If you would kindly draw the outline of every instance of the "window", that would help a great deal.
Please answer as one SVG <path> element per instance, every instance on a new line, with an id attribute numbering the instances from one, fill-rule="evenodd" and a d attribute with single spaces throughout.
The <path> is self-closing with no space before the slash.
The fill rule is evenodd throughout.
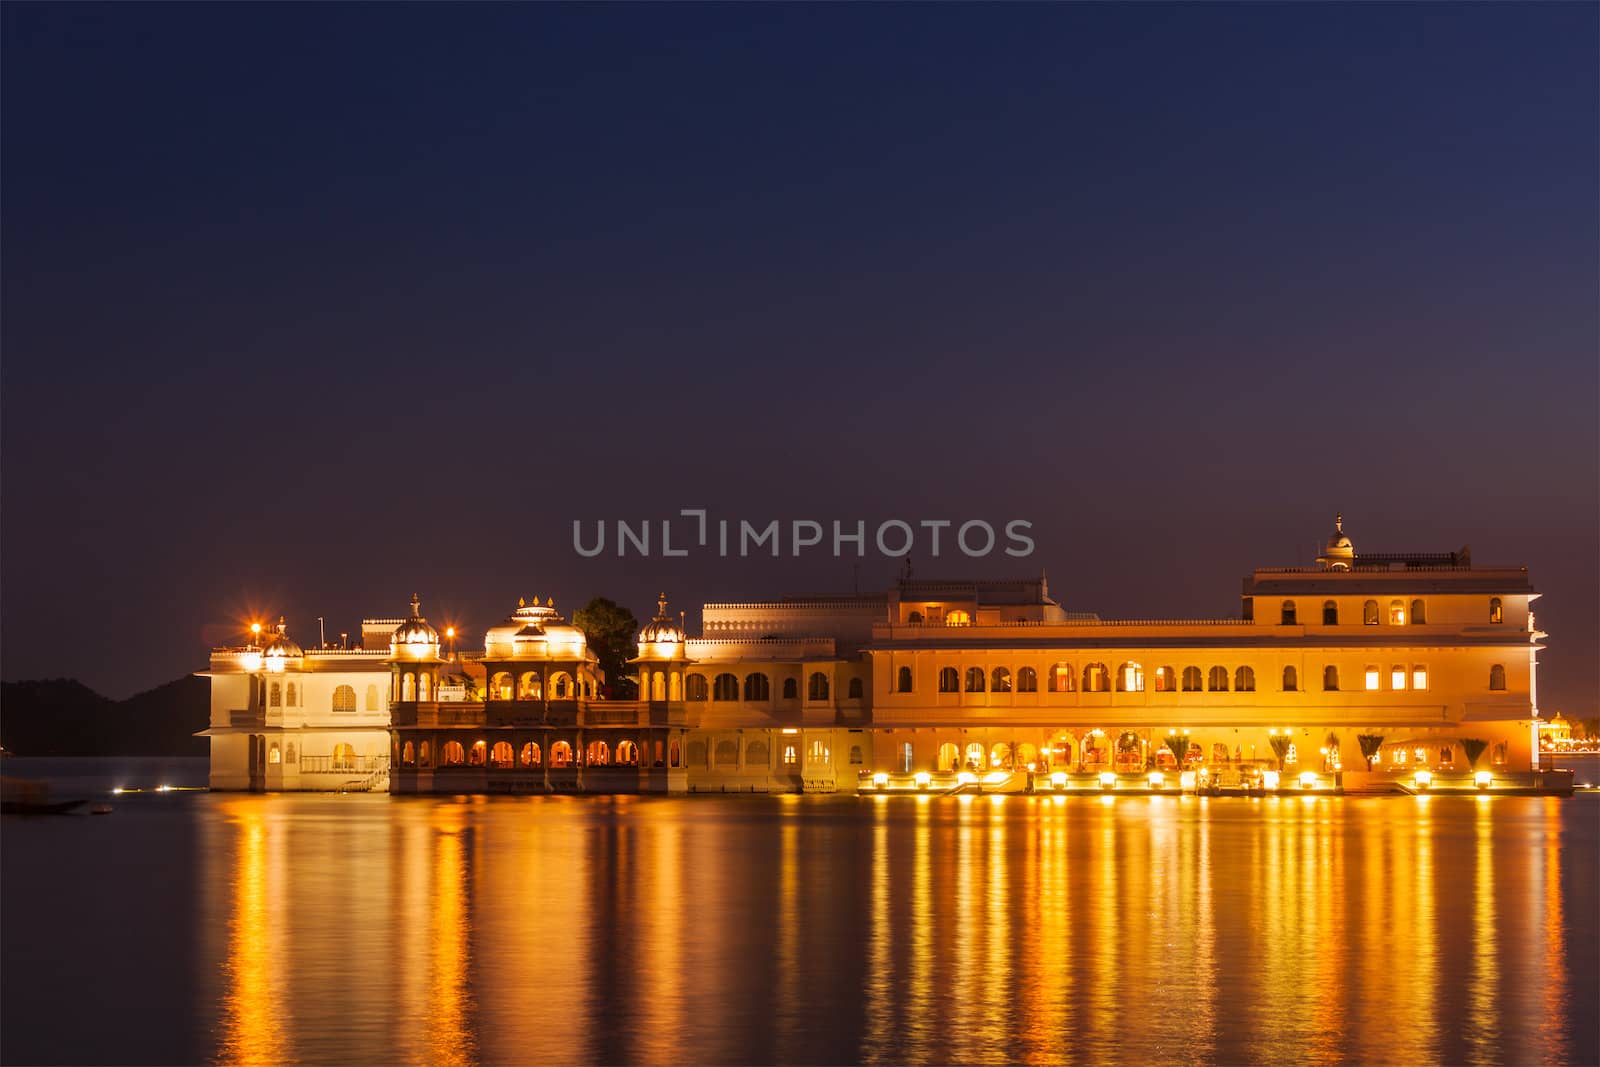
<path id="1" fill-rule="evenodd" d="M 1297 670 L 1293 665 L 1283 667 L 1282 678 L 1282 690 L 1286 692 L 1295 692 L 1298 688 Z"/>
<path id="2" fill-rule="evenodd" d="M 1218 692 L 1227 692 L 1229 678 L 1227 669 L 1222 666 L 1214 666 L 1209 670 L 1207 687 L 1209 691 Z"/>
<path id="3" fill-rule="evenodd" d="M 693 673 L 688 676 L 686 683 L 687 689 L 687 700 L 692 701 L 706 701 L 708 694 L 707 682 L 703 674 Z"/>
<path id="4" fill-rule="evenodd" d="M 1391 690 L 1405 690 L 1407 685 L 1407 671 L 1405 665 L 1394 665 L 1391 669 Z"/>
<path id="5" fill-rule="evenodd" d="M 1083 688 L 1085 692 L 1095 693 L 1108 691 L 1110 687 L 1109 673 L 1103 663 L 1091 663 L 1085 667 Z"/>
<path id="6" fill-rule="evenodd" d="M 1496 597 L 1492 597 L 1489 603 L 1489 622 L 1492 624 L 1502 624 L 1504 620 L 1503 603 L 1502 598 Z"/>
<path id="7" fill-rule="evenodd" d="M 825 701 L 829 699 L 829 680 L 823 672 L 813 672 L 808 678 L 808 701 Z"/>
<path id="8" fill-rule="evenodd" d="M 862 699 L 864 690 L 863 684 L 863 680 L 859 678 L 850 678 L 847 690 L 847 699 L 856 700 Z"/>
<path id="9" fill-rule="evenodd" d="M 770 753 L 768 745 L 762 740 L 754 740 L 747 746 L 746 757 L 746 767 L 767 767 L 770 762 Z"/>
<path id="10" fill-rule="evenodd" d="M 994 744 L 990 752 L 990 766 L 994 769 L 1010 769 L 1012 755 L 1010 746 L 1004 742 Z"/>
<path id="11" fill-rule="evenodd" d="M 429 742 L 423 741 L 419 744 L 418 754 L 419 766 L 427 767 L 431 765 L 431 754 Z"/>
<path id="12" fill-rule="evenodd" d="M 541 760 L 540 746 L 533 742 L 528 742 L 523 745 L 519 755 L 520 766 L 527 767 L 539 766 Z"/>
<path id="13" fill-rule="evenodd" d="M 287 686 L 286 706 L 291 707 L 297 706 L 297 685 L 291 681 Z"/>
<path id="14" fill-rule="evenodd" d="M 940 670 L 939 677 L 938 691 L 942 693 L 959 692 L 959 675 L 956 669 L 952 667 L 945 667 Z"/>
<path id="15" fill-rule="evenodd" d="M 1335 601 L 1329 600 L 1324 602 L 1322 609 L 1322 621 L 1324 625 L 1338 625 L 1338 607 Z"/>
<path id="16" fill-rule="evenodd" d="M 1427 681 L 1427 668 L 1423 665 L 1414 665 L 1412 668 L 1412 689 L 1417 690 L 1425 690 L 1428 688 Z"/>
<path id="17" fill-rule="evenodd" d="M 542 678 L 537 672 L 529 671 L 522 674 L 518 680 L 516 695 L 518 700 L 536 700 L 541 698 Z"/>
<path id="18" fill-rule="evenodd" d="M 1377 601 L 1370 599 L 1364 602 L 1363 609 L 1363 625 L 1379 625 L 1379 609 Z"/>
<path id="19" fill-rule="evenodd" d="M 1368 691 L 1377 691 L 1380 687 L 1380 671 L 1378 667 L 1374 665 L 1370 665 L 1365 668 L 1365 689 Z"/>
<path id="20" fill-rule="evenodd" d="M 1242 692 L 1251 692 L 1255 690 L 1255 679 L 1253 668 L 1246 666 L 1240 666 L 1235 673 L 1235 690 Z"/>
<path id="21" fill-rule="evenodd" d="M 830 750 L 828 746 L 823 740 L 818 739 L 812 741 L 808 751 L 807 762 L 814 764 L 826 765 L 830 760 Z"/>
<path id="22" fill-rule="evenodd" d="M 784 700 L 793 700 L 798 699 L 798 682 L 796 678 L 788 677 L 783 680 L 782 694 Z"/>
<path id="23" fill-rule="evenodd" d="M 1162 666 L 1156 670 L 1154 678 L 1154 690 L 1158 692 L 1172 692 L 1177 690 L 1177 676 L 1173 668 L 1169 666 Z"/>
<path id="24" fill-rule="evenodd" d="M 939 746 L 935 770 L 960 770 L 960 749 L 954 743 L 946 742 Z"/>
<path id="25" fill-rule="evenodd" d="M 1406 613 L 1404 601 L 1400 600 L 1392 600 L 1389 609 L 1389 625 L 1405 625 Z"/>
<path id="26" fill-rule="evenodd" d="M 331 763 L 332 769 L 341 770 L 353 770 L 356 765 L 356 752 L 354 746 L 349 743 L 340 743 L 333 746 Z"/>
<path id="27" fill-rule="evenodd" d="M 717 766 L 736 766 L 738 762 L 738 747 L 732 740 L 722 740 L 717 743 L 714 750 L 714 761 Z"/>
<path id="28" fill-rule="evenodd" d="M 487 756 L 487 746 L 485 741 L 479 740 L 473 744 L 468 754 L 468 761 L 471 766 L 484 766 Z"/>
<path id="29" fill-rule="evenodd" d="M 970 615 L 966 610 L 956 609 L 948 612 L 945 618 L 945 625 L 950 627 L 967 626 L 971 625 L 971 619 Z"/>
<path id="30" fill-rule="evenodd" d="M 738 699 L 738 680 L 732 673 L 723 673 L 716 676 L 713 683 L 713 700 L 718 701 L 733 701 Z"/>
<path id="31" fill-rule="evenodd" d="M 1117 672 L 1117 692 L 1144 692 L 1144 676 L 1142 667 L 1139 663 L 1128 662 L 1119 665 Z"/>
<path id="32" fill-rule="evenodd" d="M 276 765 L 282 763 L 282 753 L 278 744 L 275 742 L 269 747 L 268 758 L 269 765 Z"/>
<path id="33" fill-rule="evenodd" d="M 913 691 L 912 686 L 913 675 L 910 666 L 902 666 L 898 668 L 897 677 L 897 684 L 896 691 L 900 693 L 910 693 Z"/>
<path id="34" fill-rule="evenodd" d="M 415 761 L 415 749 L 412 741 L 407 740 L 402 747 L 401 761 L 403 765 L 414 765 Z"/>
<path id="35" fill-rule="evenodd" d="M 492 699 L 509 700 L 513 698 L 514 688 L 512 676 L 506 672 L 496 672 L 490 682 L 490 695 Z"/>
<path id="36" fill-rule="evenodd" d="M 491 766 L 502 768 L 514 766 L 514 751 L 510 743 L 505 741 L 498 741 L 493 747 L 489 756 Z"/>
<path id="37" fill-rule="evenodd" d="M 1491 667 L 1489 687 L 1491 691 L 1502 691 L 1506 690 L 1506 680 L 1505 669 L 1503 665 L 1496 664 Z"/>
<path id="38" fill-rule="evenodd" d="M 912 770 L 913 762 L 913 745 L 909 742 L 903 742 L 898 747 L 899 758 L 898 764 L 902 772 L 908 773 Z"/>
<path id="39" fill-rule="evenodd" d="M 966 678 L 965 691 L 970 692 L 983 692 L 985 688 L 985 671 L 979 667 L 970 667 L 966 672 Z"/>
<path id="40" fill-rule="evenodd" d="M 786 765 L 793 765 L 797 763 L 797 750 L 794 744 L 790 743 L 784 745 L 783 756 L 783 763 Z"/>
<path id="41" fill-rule="evenodd" d="M 1284 600 L 1281 606 L 1281 625 L 1293 625 L 1297 623 L 1296 614 L 1296 606 L 1294 601 L 1290 600 Z"/>
<path id="42" fill-rule="evenodd" d="M 924 615 L 919 611 L 913 611 L 908 614 L 907 621 L 909 625 L 922 625 L 924 622 Z"/>
<path id="43" fill-rule="evenodd" d="M 997 693 L 1009 693 L 1012 689 L 1012 678 L 1009 670 L 1004 667 L 996 667 L 992 672 L 990 690 Z"/>
<path id="44" fill-rule="evenodd" d="M 616 757 L 615 762 L 619 765 L 637 766 L 639 759 L 638 746 L 632 740 L 623 740 L 618 743 L 616 750 Z"/>
<path id="45" fill-rule="evenodd" d="M 568 767 L 572 761 L 572 748 L 569 742 L 562 740 L 558 740 L 551 745 L 550 752 L 550 766 L 558 768 Z"/>
<path id="46" fill-rule="evenodd" d="M 280 707 L 282 699 L 282 689 L 280 683 L 272 682 L 270 688 L 270 692 L 269 702 L 271 707 Z"/>
<path id="47" fill-rule="evenodd" d="M 1037 680 L 1036 671 L 1031 667 L 1023 667 L 1018 670 L 1016 688 L 1018 692 L 1033 693 L 1037 691 Z"/>
<path id="48" fill-rule="evenodd" d="M 1336 666 L 1329 665 L 1325 667 L 1323 675 L 1323 687 L 1324 691 L 1339 691 L 1338 671 Z"/>
<path id="49" fill-rule="evenodd" d="M 1507 742 L 1502 741 L 1496 743 L 1492 751 L 1492 762 L 1497 765 L 1503 765 L 1507 763 L 1508 755 L 1508 746 Z"/>
<path id="50" fill-rule="evenodd" d="M 1073 692 L 1075 688 L 1075 670 L 1071 664 L 1058 663 L 1051 666 L 1048 678 L 1048 687 L 1050 692 Z"/>
<path id="51" fill-rule="evenodd" d="M 440 760 L 441 766 L 459 766 L 464 764 L 466 759 L 465 749 L 460 742 L 451 740 L 444 743 L 440 748 Z"/>
<path id="52" fill-rule="evenodd" d="M 849 763 L 852 765 L 861 765 L 864 761 L 863 752 L 861 746 L 857 745 L 853 745 L 850 749 L 849 754 Z"/>
<path id="53" fill-rule="evenodd" d="M 681 753 L 680 742 L 675 739 L 670 742 L 669 749 L 669 765 L 672 767 L 679 767 L 681 763 Z"/>
<path id="54" fill-rule="evenodd" d="M 1194 666 L 1185 667 L 1182 678 L 1182 692 L 1197 692 L 1202 690 L 1202 676 L 1199 668 Z"/>
<path id="55" fill-rule="evenodd" d="M 365 710 L 369 712 L 376 712 L 381 710 L 379 704 L 378 687 L 374 684 L 370 684 L 366 687 L 365 700 Z"/>
<path id="56" fill-rule="evenodd" d="M 1414 599 L 1411 603 L 1411 625 L 1421 625 L 1426 623 L 1425 601 L 1419 599 Z"/>
<path id="57" fill-rule="evenodd" d="M 763 702 L 770 700 L 770 685 L 768 677 L 764 673 L 754 672 L 746 676 L 744 683 L 744 701 Z"/>

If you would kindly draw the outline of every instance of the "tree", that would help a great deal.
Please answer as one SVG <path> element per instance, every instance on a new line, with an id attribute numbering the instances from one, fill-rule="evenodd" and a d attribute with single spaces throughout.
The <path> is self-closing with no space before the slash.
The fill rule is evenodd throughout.
<path id="1" fill-rule="evenodd" d="M 1461 742 L 1464 753 L 1468 759 L 1469 769 L 1475 768 L 1476 761 L 1488 746 L 1488 741 L 1476 738 L 1466 738 Z"/>
<path id="2" fill-rule="evenodd" d="M 1357 739 L 1362 755 L 1367 763 L 1369 772 L 1372 768 L 1372 761 L 1376 756 L 1383 742 L 1383 736 L 1374 734 L 1360 734 Z"/>
<path id="3" fill-rule="evenodd" d="M 1274 735 L 1269 738 L 1269 742 L 1277 758 L 1279 773 L 1283 771 L 1283 766 L 1291 741 L 1288 736 Z"/>
<path id="4" fill-rule="evenodd" d="M 1169 735 L 1164 742 L 1175 758 L 1180 769 L 1184 767 L 1186 758 L 1191 746 L 1190 738 L 1180 735 Z"/>
<path id="5" fill-rule="evenodd" d="M 599 667 L 605 674 L 610 695 L 617 699 L 633 699 L 637 693 L 636 668 L 626 662 L 636 654 L 639 623 L 631 612 L 608 598 L 596 597 L 574 614 L 574 625 L 584 633 L 589 649 L 596 655 Z"/>

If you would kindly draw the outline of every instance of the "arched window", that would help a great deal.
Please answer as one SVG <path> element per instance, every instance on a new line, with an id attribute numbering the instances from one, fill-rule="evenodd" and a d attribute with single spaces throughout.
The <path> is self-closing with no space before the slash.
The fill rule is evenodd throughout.
<path id="1" fill-rule="evenodd" d="M 280 683 L 274 682 L 270 684 L 269 697 L 269 703 L 271 707 L 280 707 L 282 699 L 282 689 Z"/>
<path id="2" fill-rule="evenodd" d="M 752 767 L 767 767 L 770 763 L 770 751 L 766 742 L 758 739 L 753 741 L 748 745 L 746 755 L 746 765 Z"/>
<path id="3" fill-rule="evenodd" d="M 851 678 L 848 684 L 847 695 L 847 699 L 858 700 L 863 699 L 863 682 L 861 678 Z"/>
<path id="4" fill-rule="evenodd" d="M 611 759 L 611 752 L 609 744 L 601 739 L 587 743 L 585 755 L 586 763 L 591 766 L 604 766 L 609 764 Z"/>
<path id="5" fill-rule="evenodd" d="M 416 760 L 414 744 L 410 740 L 406 740 L 402 747 L 401 761 L 403 765 L 414 765 Z"/>
<path id="6" fill-rule="evenodd" d="M 707 681 L 703 675 L 698 673 L 691 673 L 687 679 L 687 700 L 692 701 L 706 701 L 708 694 Z"/>
<path id="7" fill-rule="evenodd" d="M 365 703 L 364 707 L 367 712 L 380 712 L 378 688 L 377 684 L 370 684 L 366 687 L 365 698 Z"/>
<path id="8" fill-rule="evenodd" d="M 298 706 L 298 696 L 296 683 L 291 682 L 287 684 L 286 707 L 293 707 Z"/>
<path id="9" fill-rule="evenodd" d="M 1324 625 L 1337 625 L 1338 621 L 1338 609 L 1336 601 L 1328 600 L 1324 602 L 1322 609 L 1322 621 Z"/>
<path id="10" fill-rule="evenodd" d="M 960 748 L 954 743 L 946 742 L 938 748 L 936 770 L 960 770 Z"/>
<path id="11" fill-rule="evenodd" d="M 971 667 L 966 670 L 965 688 L 966 692 L 985 692 L 985 671 L 980 667 Z"/>
<path id="12" fill-rule="evenodd" d="M 1282 674 L 1282 689 L 1286 692 L 1295 692 L 1298 688 L 1297 672 L 1295 667 L 1291 665 L 1284 667 Z"/>
<path id="13" fill-rule="evenodd" d="M 734 701 L 738 699 L 738 680 L 732 673 L 721 673 L 715 677 L 713 685 L 713 700 L 718 701 Z"/>
<path id="14" fill-rule="evenodd" d="M 1281 606 L 1281 625 L 1291 625 L 1296 624 L 1296 603 L 1292 600 L 1284 600 Z"/>
<path id="15" fill-rule="evenodd" d="M 354 745 L 349 743 L 340 743 L 333 746 L 331 762 L 332 768 L 336 770 L 353 770 L 356 765 L 356 754 Z"/>
<path id="16" fill-rule="evenodd" d="M 1234 687 L 1236 691 L 1247 692 L 1255 691 L 1255 679 L 1253 668 L 1246 666 L 1240 666 L 1235 673 L 1235 683 Z"/>
<path id="17" fill-rule="evenodd" d="M 662 671 L 649 672 L 650 680 L 650 699 L 657 702 L 666 700 L 666 673 Z"/>
<path id="18" fill-rule="evenodd" d="M 766 674 L 759 672 L 754 672 L 747 675 L 744 681 L 744 700 L 749 701 L 758 701 L 762 702 L 770 700 L 770 683 Z"/>
<path id="19" fill-rule="evenodd" d="M 1095 693 L 1108 691 L 1110 687 L 1109 673 L 1103 663 L 1091 663 L 1084 668 L 1083 687 L 1085 692 Z"/>
<path id="20" fill-rule="evenodd" d="M 295 742 L 291 741 L 287 743 L 285 751 L 285 762 L 292 765 L 296 762 L 296 747 Z"/>
<path id="21" fill-rule="evenodd" d="M 487 755 L 487 746 L 485 741 L 479 740 L 472 745 L 468 752 L 468 761 L 471 766 L 481 766 L 485 764 Z"/>
<path id="22" fill-rule="evenodd" d="M 490 753 L 490 765 L 499 768 L 508 768 L 513 766 L 515 757 L 513 746 L 509 742 L 501 740 L 495 743 Z"/>
<path id="23" fill-rule="evenodd" d="M 738 761 L 738 753 L 737 746 L 732 740 L 722 740 L 715 745 L 715 764 L 719 766 L 735 766 Z"/>
<path id="24" fill-rule="evenodd" d="M 783 699 L 788 700 L 793 700 L 798 699 L 798 680 L 792 677 L 787 677 L 783 680 L 782 693 Z"/>
<path id="25" fill-rule="evenodd" d="M 427 672 L 420 672 L 418 676 L 418 700 L 425 702 L 429 701 L 433 699 L 431 687 L 431 675 Z M 352 711 L 354 710 L 352 693 Z"/>
<path id="26" fill-rule="evenodd" d="M 812 672 L 808 679 L 808 701 L 825 701 L 829 699 L 829 680 L 823 672 Z"/>
<path id="27" fill-rule="evenodd" d="M 539 674 L 533 671 L 523 673 L 518 679 L 516 697 L 521 700 L 534 700 L 541 699 L 542 680 Z"/>
<path id="28" fill-rule="evenodd" d="M 418 754 L 418 760 L 419 766 L 426 767 L 431 766 L 431 751 L 429 742 L 423 741 L 419 743 Z"/>
<path id="29" fill-rule="evenodd" d="M 1182 692 L 1198 692 L 1202 690 L 1202 675 L 1200 669 L 1195 666 L 1189 666 L 1184 669 L 1182 677 Z"/>
<path id="30" fill-rule="evenodd" d="M 859 765 L 863 763 L 863 752 L 861 746 L 857 745 L 853 745 L 850 749 L 849 754 L 849 763 L 852 765 Z"/>
<path id="31" fill-rule="evenodd" d="M 621 765 L 636 766 L 639 761 L 639 752 L 637 744 L 630 740 L 623 740 L 618 743 L 616 750 L 616 764 Z"/>
<path id="32" fill-rule="evenodd" d="M 1048 676 L 1048 691 L 1064 693 L 1075 691 L 1076 674 L 1073 665 L 1066 663 L 1056 663 L 1050 668 Z"/>
<path id="33" fill-rule="evenodd" d="M 981 742 L 972 742 L 967 745 L 965 755 L 965 764 L 969 769 L 978 770 L 982 769 L 986 762 L 986 752 L 984 746 Z"/>
<path id="34" fill-rule="evenodd" d="M 466 760 L 466 751 L 460 742 L 452 740 L 444 743 L 440 749 L 440 760 L 441 766 L 455 766 L 464 765 Z"/>
<path id="35" fill-rule="evenodd" d="M 570 677 L 564 672 L 558 672 L 551 676 L 549 685 L 550 693 L 550 699 L 559 700 L 573 699 L 575 694 Z"/>
<path id="36" fill-rule="evenodd" d="M 1391 668 L 1391 690 L 1405 690 L 1407 687 L 1407 671 L 1405 665 L 1393 665 Z"/>
<path id="37" fill-rule="evenodd" d="M 1364 677 L 1366 691 L 1377 691 L 1380 687 L 1380 673 L 1379 668 L 1375 665 L 1369 665 L 1365 668 Z"/>
<path id="38" fill-rule="evenodd" d="M 334 689 L 332 697 L 332 711 L 336 713 L 353 713 L 356 709 L 356 698 L 354 688 L 348 685 L 339 685 Z"/>
<path id="39" fill-rule="evenodd" d="M 1323 687 L 1324 691 L 1339 691 L 1338 671 L 1336 666 L 1329 665 L 1325 667 L 1323 674 Z"/>
<path id="40" fill-rule="evenodd" d="M 1143 692 L 1145 687 L 1143 670 L 1142 665 L 1132 662 L 1125 662 L 1117 667 L 1116 680 L 1116 687 L 1118 692 Z"/>
<path id="41" fill-rule="evenodd" d="M 991 691 L 999 693 L 1009 693 L 1012 689 L 1012 680 L 1010 671 L 1004 666 L 994 668 L 991 674 Z"/>
<path id="42" fill-rule="evenodd" d="M 785 743 L 782 755 L 782 763 L 787 766 L 792 766 L 798 762 L 797 751 L 796 746 L 791 743 Z"/>
<path id="43" fill-rule="evenodd" d="M 489 687 L 489 694 L 491 699 L 502 700 L 513 700 L 514 690 L 513 678 L 510 673 L 501 671 L 494 674 L 491 679 Z"/>
<path id="44" fill-rule="evenodd" d="M 1426 623 L 1426 619 L 1425 602 L 1420 599 L 1413 599 L 1411 602 L 1411 625 L 1421 625 Z"/>
<path id="45" fill-rule="evenodd" d="M 270 745 L 268 755 L 268 761 L 269 765 L 279 765 L 282 761 L 282 754 L 278 743 L 275 742 Z"/>
<path id="46" fill-rule="evenodd" d="M 939 677 L 938 691 L 942 693 L 958 692 L 960 680 L 957 670 L 952 667 L 945 667 L 940 670 Z"/>
<path id="47" fill-rule="evenodd" d="M 900 693 L 912 693 L 913 676 L 912 669 L 908 666 L 900 666 L 897 672 L 897 684 L 896 691 Z"/>
<path id="48" fill-rule="evenodd" d="M 989 755 L 990 767 L 994 769 L 1010 769 L 1012 754 L 1011 748 L 1008 744 L 1001 742 L 994 745 L 991 749 Z"/>
<path id="49" fill-rule="evenodd" d="M 572 747 L 570 743 L 564 740 L 558 740 L 550 746 L 550 763 L 551 767 L 563 768 L 571 765 L 573 757 Z"/>
<path id="50" fill-rule="evenodd" d="M 1412 670 L 1412 684 L 1411 686 L 1413 690 L 1425 690 L 1428 688 L 1427 679 L 1427 669 L 1425 665 L 1413 665 Z"/>
<path id="51" fill-rule="evenodd" d="M 1503 602 L 1501 597 L 1492 597 L 1489 603 L 1489 622 L 1492 624 L 1502 624 L 1504 620 Z"/>
<path id="52" fill-rule="evenodd" d="M 1029 743 L 1022 743 L 1017 750 L 1017 760 L 1018 764 L 1031 770 L 1036 768 L 1038 761 L 1038 752 L 1035 746 Z"/>
<path id="53" fill-rule="evenodd" d="M 676 767 L 680 766 L 680 761 L 681 757 L 679 741 L 675 739 L 670 742 L 669 749 L 669 766 Z"/>
<path id="54" fill-rule="evenodd" d="M 1154 678 L 1154 691 L 1161 692 L 1173 692 L 1177 690 L 1177 676 L 1173 667 L 1163 665 L 1156 670 Z"/>
<path id="55" fill-rule="evenodd" d="M 522 767 L 532 767 L 540 765 L 541 759 L 540 745 L 533 742 L 528 742 L 523 745 L 519 755 L 519 761 Z"/>
<path id="56" fill-rule="evenodd" d="M 1228 690 L 1228 670 L 1222 666 L 1213 666 L 1210 670 L 1208 676 L 1208 691 L 1219 692 L 1224 692 Z"/>
<path id="57" fill-rule="evenodd" d="M 1496 664 L 1491 667 L 1489 687 L 1491 691 L 1502 691 L 1506 690 L 1506 677 L 1504 665 Z"/>
<path id="58" fill-rule="evenodd" d="M 811 742 L 808 752 L 807 763 L 825 765 L 830 762 L 830 748 L 822 739 L 816 739 Z"/>
<path id="59" fill-rule="evenodd" d="M 948 612 L 945 617 L 945 624 L 950 627 L 967 626 L 971 625 L 971 619 L 970 615 L 967 611 L 959 609 L 955 609 Z"/>
<path id="60" fill-rule="evenodd" d="M 1363 625 L 1378 625 L 1380 620 L 1379 617 L 1379 607 L 1377 601 L 1368 599 L 1363 603 Z"/>
<path id="61" fill-rule="evenodd" d="M 1404 625 L 1406 617 L 1405 602 L 1397 599 L 1391 601 L 1389 608 L 1389 625 Z"/>
<path id="62" fill-rule="evenodd" d="M 1037 692 L 1037 677 L 1035 669 L 1031 667 L 1021 667 L 1017 673 L 1017 692 L 1032 693 Z"/>

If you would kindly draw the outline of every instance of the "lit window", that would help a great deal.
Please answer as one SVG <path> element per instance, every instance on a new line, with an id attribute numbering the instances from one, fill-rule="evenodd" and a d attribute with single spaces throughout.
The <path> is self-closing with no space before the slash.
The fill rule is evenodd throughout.
<path id="1" fill-rule="evenodd" d="M 1389 609 L 1389 623 L 1392 625 L 1405 625 L 1406 611 L 1404 602 L 1400 600 L 1392 600 Z"/>
<path id="2" fill-rule="evenodd" d="M 1368 666 L 1365 672 L 1365 688 L 1369 691 L 1377 691 L 1380 687 L 1380 670 L 1375 666 Z"/>
<path id="3" fill-rule="evenodd" d="M 1504 622 L 1503 603 L 1500 597 L 1495 597 L 1490 599 L 1489 616 L 1489 620 L 1491 624 L 1500 624 Z"/>
<path id="4" fill-rule="evenodd" d="M 797 761 L 797 757 L 796 746 L 792 744 L 786 744 L 784 748 L 783 759 L 783 763 L 787 765 L 794 765 Z"/>
<path id="5" fill-rule="evenodd" d="M 1124 692 L 1142 692 L 1144 688 L 1144 677 L 1142 667 L 1139 663 L 1125 663 L 1119 666 L 1117 690 Z"/>
<path id="6" fill-rule="evenodd" d="M 1425 666 L 1417 665 L 1412 667 L 1412 688 L 1415 690 L 1427 690 L 1427 670 Z"/>
<path id="7" fill-rule="evenodd" d="M 1396 748 L 1391 752 L 1392 762 L 1396 764 L 1402 764 L 1406 762 L 1407 758 L 1407 752 L 1402 748 Z"/>
<path id="8" fill-rule="evenodd" d="M 808 759 L 813 764 L 825 764 L 829 762 L 830 752 L 828 745 L 823 740 L 814 740 L 810 746 Z"/>
<path id="9" fill-rule="evenodd" d="M 952 627 L 970 625 L 970 615 L 966 610 L 956 609 L 948 612 L 945 618 L 945 625 Z"/>
<path id="10" fill-rule="evenodd" d="M 1391 670 L 1391 689 L 1396 690 L 1403 690 L 1406 688 L 1407 678 L 1406 668 L 1402 665 L 1394 665 Z"/>

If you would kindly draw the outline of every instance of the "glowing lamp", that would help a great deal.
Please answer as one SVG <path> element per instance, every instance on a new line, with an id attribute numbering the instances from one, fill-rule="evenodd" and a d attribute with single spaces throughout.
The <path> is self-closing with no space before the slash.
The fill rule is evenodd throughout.
<path id="1" fill-rule="evenodd" d="M 1185 771 L 1180 774 L 1180 785 L 1183 790 L 1194 790 L 1197 785 L 1197 774 L 1193 771 Z"/>
<path id="2" fill-rule="evenodd" d="M 931 774 L 925 772 L 917 772 L 914 777 L 917 788 L 922 789 L 927 789 L 931 781 Z"/>
<path id="3" fill-rule="evenodd" d="M 1427 770 L 1418 770 L 1414 776 L 1415 787 L 1421 790 L 1426 790 L 1431 786 L 1432 778 L 1431 772 Z"/>
<path id="4" fill-rule="evenodd" d="M 877 772 L 872 775 L 872 782 L 874 786 L 880 789 L 886 787 L 889 777 L 887 773 L 883 772 Z"/>
<path id="5" fill-rule="evenodd" d="M 1477 788 L 1481 789 L 1485 789 L 1489 788 L 1492 782 L 1492 772 L 1485 770 L 1475 772 L 1474 778 Z"/>
<path id="6" fill-rule="evenodd" d="M 1317 776 L 1315 772 L 1311 771 L 1305 771 L 1300 774 L 1299 779 L 1300 784 L 1303 789 L 1314 789 L 1317 785 Z"/>
<path id="7" fill-rule="evenodd" d="M 1164 787 L 1165 777 L 1163 773 L 1159 771 L 1153 771 L 1148 776 L 1148 783 L 1150 788 L 1155 789 L 1160 789 Z"/>
<path id="8" fill-rule="evenodd" d="M 1114 788 L 1116 777 L 1114 773 L 1107 771 L 1100 773 L 1098 777 L 1100 784 L 1103 789 L 1110 789 Z"/>
<path id="9" fill-rule="evenodd" d="M 1280 775 L 1278 771 L 1274 770 L 1268 770 L 1263 773 L 1263 787 L 1270 790 L 1275 790 L 1279 787 L 1280 781 Z"/>
<path id="10" fill-rule="evenodd" d="M 1050 779 L 1051 785 L 1055 788 L 1060 789 L 1066 787 L 1067 777 L 1066 772 L 1058 771 L 1050 773 Z"/>

